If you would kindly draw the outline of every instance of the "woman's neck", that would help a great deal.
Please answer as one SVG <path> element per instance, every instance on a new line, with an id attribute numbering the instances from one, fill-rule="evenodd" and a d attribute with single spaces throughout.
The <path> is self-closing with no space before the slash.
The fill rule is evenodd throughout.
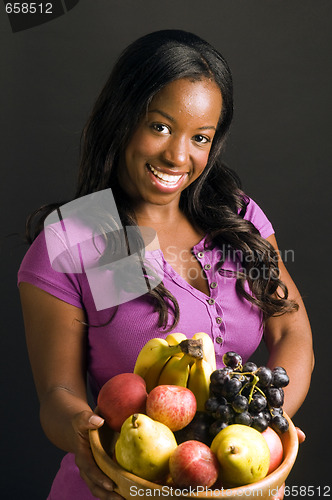
<path id="1" fill-rule="evenodd" d="M 150 205 L 146 204 L 142 206 L 135 209 L 135 213 L 138 225 L 146 226 L 151 225 L 151 227 L 167 225 L 172 224 L 176 224 L 187 218 L 185 216 L 177 204 L 161 205 Z"/>

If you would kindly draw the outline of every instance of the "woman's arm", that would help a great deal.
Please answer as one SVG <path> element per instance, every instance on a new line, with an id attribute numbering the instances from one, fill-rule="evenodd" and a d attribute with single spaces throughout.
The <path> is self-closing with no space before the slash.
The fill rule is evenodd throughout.
<path id="1" fill-rule="evenodd" d="M 287 313 L 281 316 L 268 318 L 265 325 L 264 336 L 269 353 L 268 367 L 272 368 L 276 366 L 281 366 L 286 369 L 290 379 L 289 385 L 284 389 L 285 393 L 285 402 L 283 407 L 286 412 L 291 418 L 300 407 L 306 396 L 310 386 L 311 376 L 314 365 L 314 359 L 311 329 L 304 305 L 299 292 L 280 258 L 279 263 L 280 275 L 281 279 L 286 285 L 288 289 L 290 299 L 294 299 L 299 304 L 299 309 L 297 312 Z M 277 244 L 274 234 L 266 239 L 278 250 Z"/>
<path id="2" fill-rule="evenodd" d="M 103 424 L 103 420 L 93 413 L 87 402 L 86 385 L 86 327 L 80 322 L 85 320 L 83 311 L 78 308 L 64 302 L 36 287 L 27 283 L 20 283 L 20 292 L 26 335 L 29 356 L 40 404 L 40 418 L 43 429 L 48 438 L 58 447 L 66 451 L 74 453 L 82 477 L 86 482 L 94 495 L 102 500 L 120 498 L 116 493 L 110 493 L 113 488 L 113 483 L 95 464 L 90 448 L 88 434 L 88 429 L 98 427 Z"/>

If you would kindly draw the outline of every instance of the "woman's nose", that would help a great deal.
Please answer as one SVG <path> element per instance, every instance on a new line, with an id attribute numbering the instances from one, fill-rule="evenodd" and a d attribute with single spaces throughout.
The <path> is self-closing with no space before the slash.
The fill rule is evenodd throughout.
<path id="1" fill-rule="evenodd" d="M 189 145 L 186 139 L 182 137 L 171 136 L 165 147 L 164 154 L 164 158 L 166 162 L 175 167 L 179 166 L 183 166 L 187 164 L 189 160 Z"/>

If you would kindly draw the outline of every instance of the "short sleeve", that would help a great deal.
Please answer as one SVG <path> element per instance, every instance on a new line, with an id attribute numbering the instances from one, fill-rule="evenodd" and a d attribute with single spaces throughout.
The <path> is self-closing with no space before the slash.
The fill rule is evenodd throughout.
<path id="1" fill-rule="evenodd" d="M 79 278 L 79 274 L 59 272 L 55 270 L 51 265 L 46 243 L 44 230 L 42 231 L 34 241 L 23 258 L 21 265 L 18 272 L 18 285 L 22 282 L 27 282 L 68 303 L 77 307 L 82 308 L 81 288 Z"/>
<path id="2" fill-rule="evenodd" d="M 249 203 L 245 214 L 244 219 L 249 221 L 253 223 L 253 224 L 260 233 L 261 237 L 265 239 L 274 233 L 273 227 L 271 223 L 261 208 L 259 207 L 255 201 L 249 198 Z"/>

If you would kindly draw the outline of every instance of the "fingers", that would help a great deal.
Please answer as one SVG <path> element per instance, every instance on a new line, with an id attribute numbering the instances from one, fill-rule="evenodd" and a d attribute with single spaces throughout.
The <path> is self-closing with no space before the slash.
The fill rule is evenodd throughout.
<path id="1" fill-rule="evenodd" d="M 297 435 L 298 435 L 298 439 L 300 444 L 304 442 L 306 438 L 306 435 L 305 434 L 300 428 L 296 427 Z"/>
<path id="2" fill-rule="evenodd" d="M 103 425 L 104 421 L 100 416 L 93 414 L 94 415 L 90 416 L 89 421 L 88 420 L 89 424 L 90 424 L 95 427 L 99 427 Z"/>
<path id="3" fill-rule="evenodd" d="M 81 477 L 86 483 L 94 496 L 102 500 L 117 500 L 122 498 L 121 496 L 114 492 L 115 485 L 98 467 L 95 463 L 92 455 L 90 449 L 86 448 L 81 450 L 76 456 L 75 460 L 80 472 Z"/>
<path id="4" fill-rule="evenodd" d="M 103 425 L 104 421 L 100 416 L 91 411 L 84 410 L 76 415 L 75 416 L 72 423 L 75 431 L 82 435 L 88 435 L 88 430 L 100 427 Z"/>

